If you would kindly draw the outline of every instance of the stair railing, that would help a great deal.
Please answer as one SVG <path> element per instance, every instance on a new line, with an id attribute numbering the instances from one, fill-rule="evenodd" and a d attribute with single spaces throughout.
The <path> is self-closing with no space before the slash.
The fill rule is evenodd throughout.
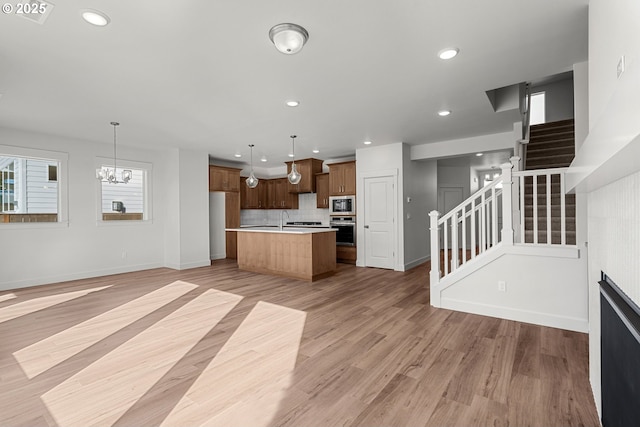
<path id="1" fill-rule="evenodd" d="M 567 218 L 567 195 L 565 191 L 565 175 L 568 168 L 554 168 L 514 172 L 513 176 L 519 186 L 520 224 L 518 243 L 536 245 L 572 245 L 576 243 L 568 241 Z M 541 234 L 544 238 L 544 242 L 540 241 Z M 531 199 L 531 204 L 527 203 Z M 557 237 L 553 239 L 555 233 Z"/>
<path id="2" fill-rule="evenodd" d="M 438 283 L 441 279 L 454 272 L 464 264 L 501 243 L 508 245 L 513 245 L 514 235 L 512 221 L 512 163 L 506 163 L 501 166 L 502 174 L 491 183 L 482 188 L 442 217 L 438 211 L 430 211 L 431 251 L 431 263 L 430 282 L 432 286 Z M 442 239 L 442 248 L 439 246 Z"/>

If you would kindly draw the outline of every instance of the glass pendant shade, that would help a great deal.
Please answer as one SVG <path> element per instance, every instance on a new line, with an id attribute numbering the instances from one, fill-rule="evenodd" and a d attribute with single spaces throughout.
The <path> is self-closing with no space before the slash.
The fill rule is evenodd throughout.
<path id="1" fill-rule="evenodd" d="M 245 181 L 246 185 L 250 188 L 252 189 L 258 186 L 259 181 L 256 177 L 253 171 L 253 157 L 252 155 L 254 144 L 250 144 L 249 146 L 251 151 L 251 171 L 249 176 Z"/>
<path id="2" fill-rule="evenodd" d="M 269 37 L 277 49 L 284 54 L 294 54 L 300 51 L 309 38 L 308 32 L 302 27 L 296 24 L 286 23 L 275 25 L 269 32 Z"/>
<path id="3" fill-rule="evenodd" d="M 294 144 L 295 138 L 298 136 L 294 135 L 291 135 L 292 143 L 292 152 L 291 157 L 293 158 L 291 167 L 291 171 L 287 176 L 289 182 L 294 185 L 298 184 L 301 180 L 302 176 L 297 170 L 295 163 L 295 149 Z"/>
<path id="4" fill-rule="evenodd" d="M 250 175 L 246 180 L 246 184 L 248 187 L 253 189 L 253 188 L 257 187 L 259 180 L 257 179 L 252 171 Z"/>
<path id="5" fill-rule="evenodd" d="M 292 163 L 292 167 L 290 172 L 287 177 L 289 182 L 294 185 L 298 184 L 301 180 L 302 176 L 297 170 L 295 163 Z"/>

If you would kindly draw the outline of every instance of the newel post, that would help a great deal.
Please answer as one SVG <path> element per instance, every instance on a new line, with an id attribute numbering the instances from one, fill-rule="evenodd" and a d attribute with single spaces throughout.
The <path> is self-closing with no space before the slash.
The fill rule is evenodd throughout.
<path id="1" fill-rule="evenodd" d="M 439 283 L 440 277 L 440 259 L 439 238 L 438 221 L 440 213 L 434 210 L 429 213 L 430 221 L 430 228 L 431 250 L 430 254 L 431 260 L 430 283 L 431 304 L 436 307 L 440 307 L 440 292 L 436 289 L 436 285 Z"/>
<path id="2" fill-rule="evenodd" d="M 502 242 L 503 245 L 514 245 L 513 217 L 512 200 L 513 200 L 512 193 L 512 169 L 514 165 L 511 163 L 505 163 L 501 165 L 503 182 L 502 199 L 502 207 L 503 227 L 501 232 Z"/>

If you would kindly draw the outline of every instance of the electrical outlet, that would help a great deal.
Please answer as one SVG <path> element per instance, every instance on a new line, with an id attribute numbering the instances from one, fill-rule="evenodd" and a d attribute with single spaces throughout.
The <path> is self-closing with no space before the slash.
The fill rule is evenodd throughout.
<path id="1" fill-rule="evenodd" d="M 501 292 L 506 292 L 506 282 L 504 281 L 498 281 L 498 290 Z"/>
<path id="2" fill-rule="evenodd" d="M 617 65 L 617 78 L 621 78 L 619 77 L 624 73 L 625 69 L 625 55 L 621 56 Z"/>

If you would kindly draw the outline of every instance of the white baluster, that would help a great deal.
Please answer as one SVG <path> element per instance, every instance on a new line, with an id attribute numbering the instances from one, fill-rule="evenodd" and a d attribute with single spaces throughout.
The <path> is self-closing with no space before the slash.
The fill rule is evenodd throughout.
<path id="1" fill-rule="evenodd" d="M 440 261 L 439 238 L 439 230 L 438 223 L 439 211 L 434 210 L 429 213 L 430 221 L 431 252 L 431 260 L 430 283 L 432 288 L 439 283 L 440 277 Z"/>
<path id="2" fill-rule="evenodd" d="M 514 233 L 513 218 L 514 212 L 517 212 L 517 208 L 512 207 L 513 202 L 512 185 L 513 182 L 512 177 L 513 159 L 518 157 L 512 157 L 512 163 L 506 163 L 501 165 L 503 182 L 502 197 L 502 208 L 503 224 L 501 232 L 501 238 L 503 245 L 513 245 L 514 241 Z"/>

